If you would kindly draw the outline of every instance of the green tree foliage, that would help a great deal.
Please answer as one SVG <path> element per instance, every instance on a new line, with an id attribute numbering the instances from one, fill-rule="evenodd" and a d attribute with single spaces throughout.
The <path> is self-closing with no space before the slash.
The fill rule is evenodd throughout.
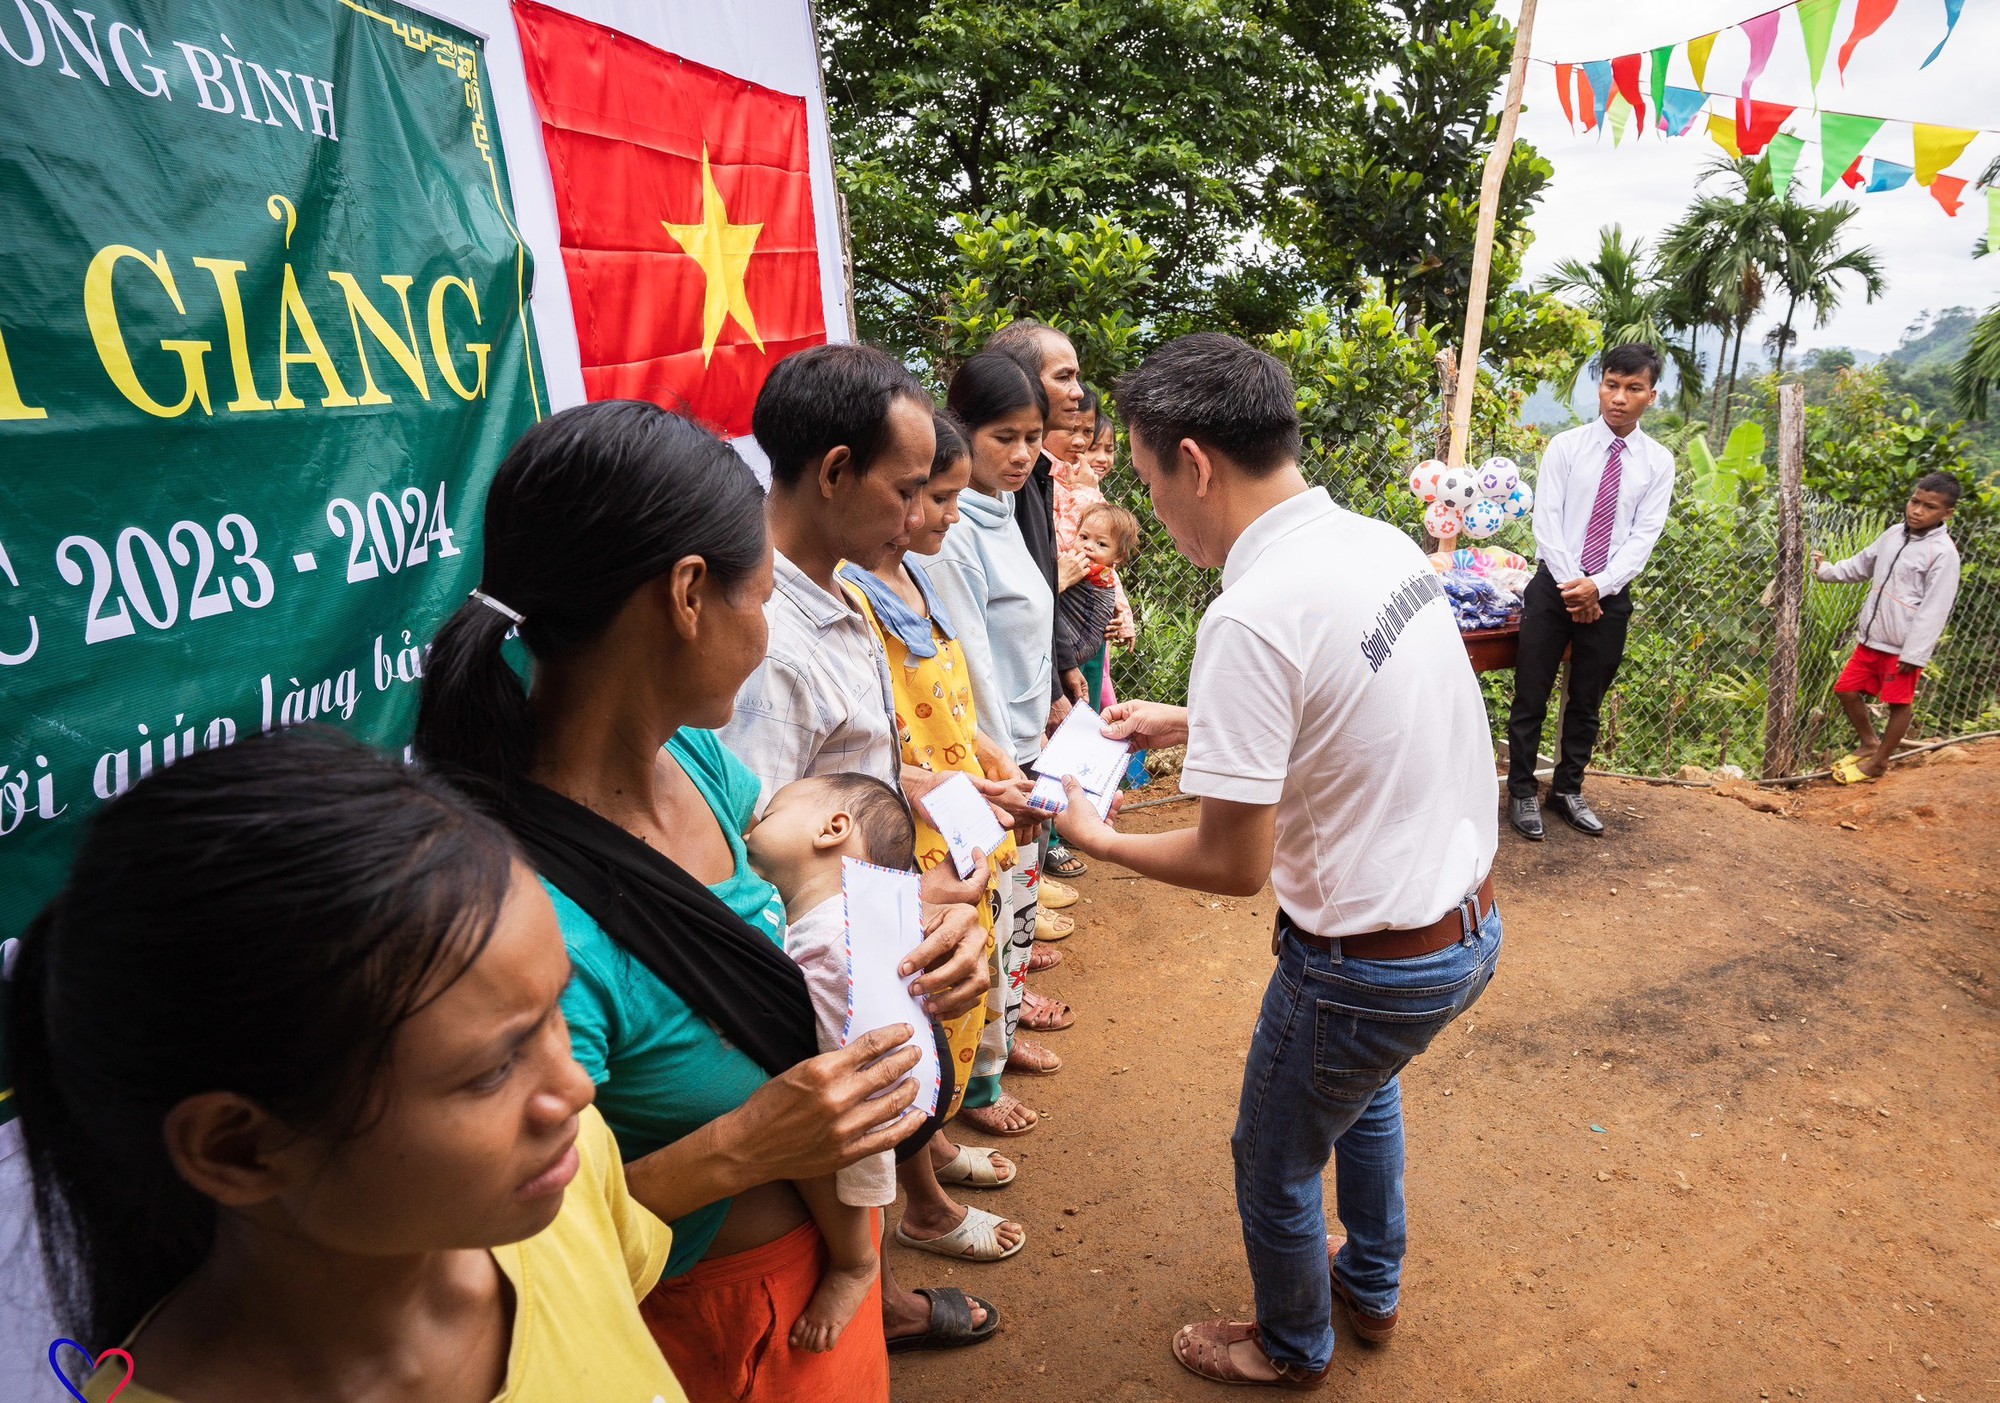
<path id="1" fill-rule="evenodd" d="M 1777 258 L 1771 270 L 1786 300 L 1786 311 L 1773 337 L 1777 355 L 1773 370 L 1782 374 L 1785 351 L 1795 338 L 1793 320 L 1802 305 L 1811 310 L 1814 327 L 1824 327 L 1838 308 L 1843 292 L 1843 281 L 1850 277 L 1860 280 L 1866 301 L 1872 302 L 1887 288 L 1880 262 L 1871 249 L 1846 247 L 1847 226 L 1859 213 L 1859 207 L 1844 200 L 1822 208 L 1798 203 L 1786 196 L 1776 212 Z"/>
<path id="2" fill-rule="evenodd" d="M 1675 324 L 1670 311 L 1671 288 L 1659 277 L 1654 258 L 1649 257 L 1643 237 L 1627 243 L 1621 226 L 1615 224 L 1601 229 L 1598 255 L 1589 262 L 1573 259 L 1560 263 L 1542 285 L 1553 294 L 1569 296 L 1601 324 L 1603 345 L 1607 347 L 1633 342 L 1652 344 L 1670 359 L 1676 374 L 1678 400 L 1683 410 L 1699 405 L 1703 382 L 1702 366 L 1684 327 Z"/>

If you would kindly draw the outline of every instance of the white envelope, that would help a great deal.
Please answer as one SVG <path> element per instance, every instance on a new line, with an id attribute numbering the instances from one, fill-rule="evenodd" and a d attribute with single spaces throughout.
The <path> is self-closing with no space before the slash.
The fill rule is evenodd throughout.
<path id="1" fill-rule="evenodd" d="M 968 877 L 973 869 L 973 853 L 976 848 L 990 857 L 1007 836 L 986 800 L 964 771 L 954 771 L 920 801 L 920 806 L 947 844 L 960 878 Z"/>
<path id="2" fill-rule="evenodd" d="M 912 1074 L 920 1087 L 913 1109 L 928 1117 L 936 1112 L 942 1074 L 929 1017 L 908 989 L 909 980 L 898 974 L 898 966 L 923 939 L 918 873 L 883 868 L 850 858 L 843 861 L 843 893 L 850 981 L 848 1017 L 842 1040 L 843 1047 L 879 1028 L 901 1023 L 910 1025 L 921 1058 Z"/>
<path id="3" fill-rule="evenodd" d="M 1103 719 L 1092 707 L 1080 703 L 1073 706 L 1032 766 L 1040 777 L 1029 799 L 1033 806 L 1051 813 L 1060 813 L 1068 806 L 1061 783 L 1065 775 L 1076 777 L 1101 815 L 1106 817 L 1128 763 L 1131 742 L 1106 738 L 1102 734 Z"/>

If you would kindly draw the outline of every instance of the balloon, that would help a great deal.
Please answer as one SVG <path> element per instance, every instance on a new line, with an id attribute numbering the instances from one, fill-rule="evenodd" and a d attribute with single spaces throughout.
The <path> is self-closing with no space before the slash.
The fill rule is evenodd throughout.
<path id="1" fill-rule="evenodd" d="M 1436 459 L 1429 459 L 1418 465 L 1412 472 L 1409 485 L 1412 493 L 1427 503 L 1435 499 L 1438 479 L 1448 470 L 1446 464 Z"/>
<path id="2" fill-rule="evenodd" d="M 1460 534 L 1463 524 L 1461 513 L 1457 507 L 1440 499 L 1432 503 L 1426 511 L 1424 520 L 1427 531 L 1434 537 L 1442 541 L 1453 539 Z"/>
<path id="3" fill-rule="evenodd" d="M 1496 533 L 1504 524 L 1506 519 L 1500 504 L 1487 498 L 1475 502 L 1462 513 L 1465 534 L 1474 539 L 1485 539 Z"/>
<path id="4" fill-rule="evenodd" d="M 1453 469 L 1445 472 L 1437 479 L 1437 489 L 1434 501 L 1461 510 L 1478 498 L 1476 474 L 1466 469 Z"/>
<path id="5" fill-rule="evenodd" d="M 1513 460 L 1498 455 L 1485 461 L 1478 471 L 1478 488 L 1480 497 L 1490 500 L 1504 500 L 1521 480 L 1520 468 Z"/>
<path id="6" fill-rule="evenodd" d="M 1533 488 L 1524 479 L 1514 487 L 1502 505 L 1503 512 L 1510 519 L 1520 520 L 1527 517 L 1532 510 L 1534 498 Z"/>

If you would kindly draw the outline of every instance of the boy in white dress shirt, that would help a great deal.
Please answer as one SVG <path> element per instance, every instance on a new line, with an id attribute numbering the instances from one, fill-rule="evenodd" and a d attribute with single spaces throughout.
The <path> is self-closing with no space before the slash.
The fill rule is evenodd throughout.
<path id="1" fill-rule="evenodd" d="M 1554 437 L 1542 460 L 1533 517 L 1539 567 L 1524 596 L 1514 696 L 1508 724 L 1510 824 L 1524 837 L 1537 842 L 1545 837 L 1535 773 L 1550 696 L 1566 649 L 1571 657 L 1569 692 L 1561 722 L 1561 753 L 1550 785 L 1549 802 L 1566 822 L 1586 835 L 1601 836 L 1605 829 L 1580 792 L 1597 736 L 1601 703 L 1622 661 L 1633 602 L 1630 586 L 1643 570 L 1667 519 L 1674 476 L 1673 456 L 1639 429 L 1640 420 L 1655 400 L 1662 361 L 1656 347 L 1630 342 L 1605 351 L 1600 366 L 1598 419 Z"/>

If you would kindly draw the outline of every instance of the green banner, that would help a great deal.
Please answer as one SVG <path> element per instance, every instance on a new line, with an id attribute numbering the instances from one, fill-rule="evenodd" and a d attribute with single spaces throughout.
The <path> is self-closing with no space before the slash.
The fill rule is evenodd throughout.
<path id="1" fill-rule="evenodd" d="M 490 477 L 511 441 L 546 412 L 527 307 L 532 265 L 514 226 L 479 40 L 386 0 L 367 7 L 342 0 L 106 0 L 91 6 L 0 2 L 0 939 L 16 935 L 58 883 L 86 818 L 102 803 L 176 758 L 295 721 L 333 722 L 385 746 L 406 741 L 428 638 L 477 580 L 477 518 Z"/>

